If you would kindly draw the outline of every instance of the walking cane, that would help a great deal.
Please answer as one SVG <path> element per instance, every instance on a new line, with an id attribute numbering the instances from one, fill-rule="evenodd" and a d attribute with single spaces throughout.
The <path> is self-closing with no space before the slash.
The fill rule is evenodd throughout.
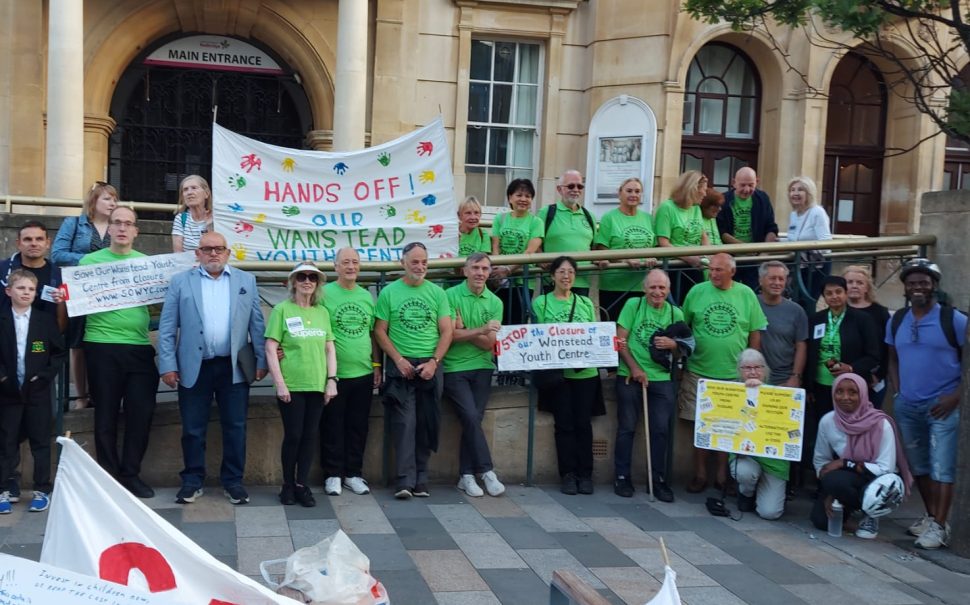
<path id="1" fill-rule="evenodd" d="M 652 467 L 651 449 L 648 410 L 647 385 L 642 383 L 642 398 L 645 442 L 646 446 L 647 471 L 648 475 L 648 498 L 650 502 L 656 502 L 653 490 Z"/>

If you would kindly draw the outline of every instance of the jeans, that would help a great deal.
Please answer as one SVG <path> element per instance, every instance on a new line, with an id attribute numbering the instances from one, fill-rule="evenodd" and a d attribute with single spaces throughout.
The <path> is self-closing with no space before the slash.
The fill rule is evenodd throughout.
<path id="1" fill-rule="evenodd" d="M 934 419 L 928 411 L 938 404 L 938 399 L 920 402 L 907 402 L 898 393 L 894 400 L 894 413 L 898 428 L 901 434 L 903 447 L 912 475 L 916 477 L 929 475 L 932 480 L 943 483 L 953 483 L 955 479 L 955 469 L 957 453 L 960 418 L 960 408 L 955 408 L 945 419 Z"/>
<path id="2" fill-rule="evenodd" d="M 649 381 L 647 388 L 647 406 L 650 429 L 650 450 L 653 478 L 654 482 L 663 481 L 667 463 L 667 453 L 671 420 L 675 406 L 675 402 L 672 381 Z M 642 388 L 640 384 L 631 380 L 628 385 L 625 377 L 616 376 L 617 417 L 617 432 L 615 442 L 614 460 L 616 476 L 630 477 L 632 453 L 637 426 L 642 419 Z"/>
<path id="3" fill-rule="evenodd" d="M 180 474 L 183 487 L 202 488 L 206 472 L 206 439 L 213 395 L 217 401 L 222 432 L 223 455 L 220 470 L 220 482 L 226 488 L 239 486 L 242 482 L 246 457 L 246 436 L 249 384 L 244 382 L 233 383 L 233 371 L 229 356 L 203 360 L 196 383 L 190 388 L 179 386 L 179 408 L 182 424 L 182 435 L 181 440 L 184 468 Z"/>

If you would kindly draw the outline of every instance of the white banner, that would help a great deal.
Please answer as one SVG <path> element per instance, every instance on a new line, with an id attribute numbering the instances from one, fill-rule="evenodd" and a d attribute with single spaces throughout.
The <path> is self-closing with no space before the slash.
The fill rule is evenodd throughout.
<path id="1" fill-rule="evenodd" d="M 187 602 L 162 595 L 155 595 L 49 565 L 22 558 L 0 553 L 0 605 L 15 605 L 55 603 L 59 605 L 179 605 Z"/>
<path id="2" fill-rule="evenodd" d="M 568 323 L 519 325 L 503 326 L 497 335 L 496 350 L 499 371 L 513 371 L 570 368 L 613 367 L 618 365 L 616 337 L 616 324 L 612 322 Z"/>
<path id="3" fill-rule="evenodd" d="M 62 277 L 64 285 L 68 315 L 72 317 L 93 313 L 134 307 L 163 302 L 172 276 L 197 265 L 194 251 L 141 257 L 106 263 L 62 268 Z"/>
<path id="4" fill-rule="evenodd" d="M 332 261 L 338 248 L 350 246 L 358 250 L 363 261 L 397 261 L 405 244 L 419 240 L 427 246 L 430 259 L 456 256 L 459 238 L 451 160 L 441 119 L 398 139 L 360 151 L 335 153 L 283 148 L 255 141 L 213 124 L 213 154 L 212 183 L 216 231 L 225 235 L 237 261 Z"/>
<path id="5" fill-rule="evenodd" d="M 279 595 L 218 561 L 132 495 L 112 478 L 73 439 L 57 438 L 62 450 L 41 553 L 41 562 L 120 584 L 130 585 L 152 593 L 163 593 L 177 602 L 214 605 L 293 605 L 294 601 Z"/>

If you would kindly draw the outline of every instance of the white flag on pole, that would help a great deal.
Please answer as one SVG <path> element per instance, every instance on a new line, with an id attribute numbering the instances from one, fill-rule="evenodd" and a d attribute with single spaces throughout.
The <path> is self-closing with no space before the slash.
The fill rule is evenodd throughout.
<path id="1" fill-rule="evenodd" d="M 681 601 L 676 584 L 676 573 L 669 565 L 665 565 L 665 577 L 661 588 L 655 596 L 644 605 L 681 605 Z"/>
<path id="2" fill-rule="evenodd" d="M 73 440 L 59 437 L 57 442 L 63 445 L 41 555 L 41 562 L 76 572 L 155 593 L 163 593 L 177 602 L 214 605 L 292 605 L 294 601 L 273 592 L 251 579 L 233 570 L 209 554 L 132 495 L 113 479 Z"/>

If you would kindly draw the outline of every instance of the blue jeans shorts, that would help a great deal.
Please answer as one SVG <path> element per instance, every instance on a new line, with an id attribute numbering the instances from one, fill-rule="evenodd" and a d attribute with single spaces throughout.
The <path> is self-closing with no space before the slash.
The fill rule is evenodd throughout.
<path id="1" fill-rule="evenodd" d="M 894 416 L 903 441 L 903 447 L 913 477 L 929 475 L 932 480 L 943 483 L 953 483 L 955 479 L 955 466 L 957 453 L 960 412 L 959 407 L 942 420 L 933 418 L 928 411 L 938 403 L 937 399 L 912 403 L 905 400 L 898 393 L 894 399 Z"/>

